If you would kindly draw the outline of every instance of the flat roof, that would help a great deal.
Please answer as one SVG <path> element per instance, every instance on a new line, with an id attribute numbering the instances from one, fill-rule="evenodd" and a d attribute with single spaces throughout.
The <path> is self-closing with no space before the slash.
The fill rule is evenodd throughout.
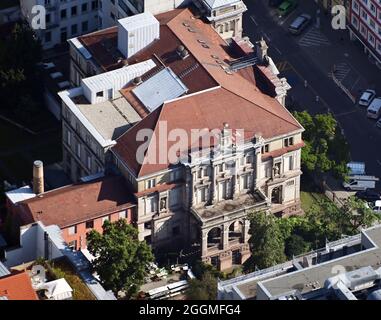
<path id="1" fill-rule="evenodd" d="M 12 190 L 5 193 L 8 199 L 14 204 L 18 202 L 32 198 L 36 196 L 36 195 L 33 191 L 33 189 L 29 186 L 24 186 L 17 189 Z"/>
<path id="2" fill-rule="evenodd" d="M 381 265 L 381 225 L 379 225 L 362 231 L 362 241 L 368 238 L 369 242 L 374 244 L 373 246 L 367 249 L 345 256 L 307 268 L 270 279 L 262 281 L 258 281 L 262 286 L 272 296 L 277 296 L 297 289 L 302 294 L 312 291 L 311 284 L 315 284 L 318 286 L 323 287 L 326 280 L 333 275 L 332 271 L 334 267 L 339 265 L 344 267 L 346 271 L 350 271 L 364 267 L 371 266 L 378 269 Z M 248 294 L 252 291 L 251 286 L 257 286 L 257 282 L 254 283 L 247 283 L 238 287 L 243 294 Z"/>
<path id="3" fill-rule="evenodd" d="M 118 92 L 115 99 L 95 104 L 88 102 L 84 96 L 75 97 L 74 100 L 77 106 L 80 111 L 101 135 L 106 140 L 115 140 L 130 128 L 134 124 L 142 119 L 136 111 L 122 95 Z"/>

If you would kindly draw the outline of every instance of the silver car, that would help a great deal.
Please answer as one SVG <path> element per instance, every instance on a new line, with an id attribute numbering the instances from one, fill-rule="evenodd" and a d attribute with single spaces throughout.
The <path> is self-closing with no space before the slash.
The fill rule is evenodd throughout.
<path id="1" fill-rule="evenodd" d="M 376 94 L 375 90 L 368 89 L 364 91 L 361 96 L 358 103 L 361 107 L 362 106 L 368 107 L 373 100 L 375 98 Z"/>
<path id="2" fill-rule="evenodd" d="M 288 27 L 290 33 L 296 35 L 300 34 L 308 25 L 311 21 L 311 16 L 307 14 L 301 14 L 290 24 L 289 29 Z"/>

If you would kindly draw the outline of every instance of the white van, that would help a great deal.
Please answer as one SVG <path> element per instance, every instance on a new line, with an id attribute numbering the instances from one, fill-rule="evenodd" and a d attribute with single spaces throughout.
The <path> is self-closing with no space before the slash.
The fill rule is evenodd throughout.
<path id="1" fill-rule="evenodd" d="M 380 214 L 381 214 L 381 200 L 377 200 L 376 202 L 375 200 L 375 204 L 373 208 L 372 209 L 375 213 Z"/>
<path id="2" fill-rule="evenodd" d="M 379 180 L 378 178 L 374 176 L 358 175 L 353 175 L 349 176 L 350 180 L 347 182 L 343 182 L 343 186 L 346 190 L 357 191 L 363 191 L 367 189 L 374 189 L 375 187 L 375 182 Z"/>
<path id="3" fill-rule="evenodd" d="M 367 116 L 368 118 L 377 119 L 381 116 L 381 97 L 377 97 L 377 98 L 373 100 L 369 107 L 367 109 Z"/>

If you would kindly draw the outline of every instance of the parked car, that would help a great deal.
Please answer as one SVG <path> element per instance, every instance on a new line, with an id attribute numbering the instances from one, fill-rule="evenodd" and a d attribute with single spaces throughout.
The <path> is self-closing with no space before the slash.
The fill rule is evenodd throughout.
<path id="1" fill-rule="evenodd" d="M 378 192 L 373 190 L 369 190 L 368 188 L 368 190 L 356 192 L 355 196 L 360 199 L 364 200 L 368 202 L 374 202 L 378 200 L 381 200 L 381 194 Z"/>
<path id="2" fill-rule="evenodd" d="M 297 3 L 297 1 L 295 0 L 286 0 L 282 2 L 278 8 L 278 13 L 280 17 L 282 17 L 286 16 L 296 7 Z"/>
<path id="3" fill-rule="evenodd" d="M 368 89 L 364 91 L 361 96 L 358 103 L 361 107 L 362 106 L 368 107 L 373 100 L 375 98 L 376 94 L 375 90 Z"/>
<path id="4" fill-rule="evenodd" d="M 363 191 L 369 189 L 374 189 L 375 187 L 376 182 L 380 179 L 374 176 L 360 175 L 350 175 L 349 177 L 349 181 L 347 182 L 343 182 L 343 186 L 346 190 L 359 191 Z"/>
<path id="5" fill-rule="evenodd" d="M 376 97 L 371 103 L 367 109 L 367 116 L 368 118 L 377 119 L 381 116 L 381 97 Z"/>
<path id="6" fill-rule="evenodd" d="M 299 34 L 310 24 L 311 20 L 311 16 L 307 14 L 301 14 L 291 23 L 288 29 L 291 34 L 297 35 Z"/>
<path id="7" fill-rule="evenodd" d="M 378 214 L 381 214 L 381 200 L 376 200 L 373 207 L 372 208 L 373 211 Z"/>

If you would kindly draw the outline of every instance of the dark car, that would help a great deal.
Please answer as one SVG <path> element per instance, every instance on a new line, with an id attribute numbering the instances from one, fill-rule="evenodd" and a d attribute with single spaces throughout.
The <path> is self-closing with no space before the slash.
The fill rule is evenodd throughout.
<path id="1" fill-rule="evenodd" d="M 290 33 L 296 35 L 300 34 L 309 24 L 311 21 L 311 16 L 307 14 L 301 14 L 290 24 L 289 29 L 288 27 Z"/>
<path id="2" fill-rule="evenodd" d="M 381 195 L 379 192 L 367 189 L 368 190 L 362 191 L 360 191 L 356 192 L 355 196 L 360 199 L 364 200 L 368 202 L 374 202 L 381 199 Z"/>

